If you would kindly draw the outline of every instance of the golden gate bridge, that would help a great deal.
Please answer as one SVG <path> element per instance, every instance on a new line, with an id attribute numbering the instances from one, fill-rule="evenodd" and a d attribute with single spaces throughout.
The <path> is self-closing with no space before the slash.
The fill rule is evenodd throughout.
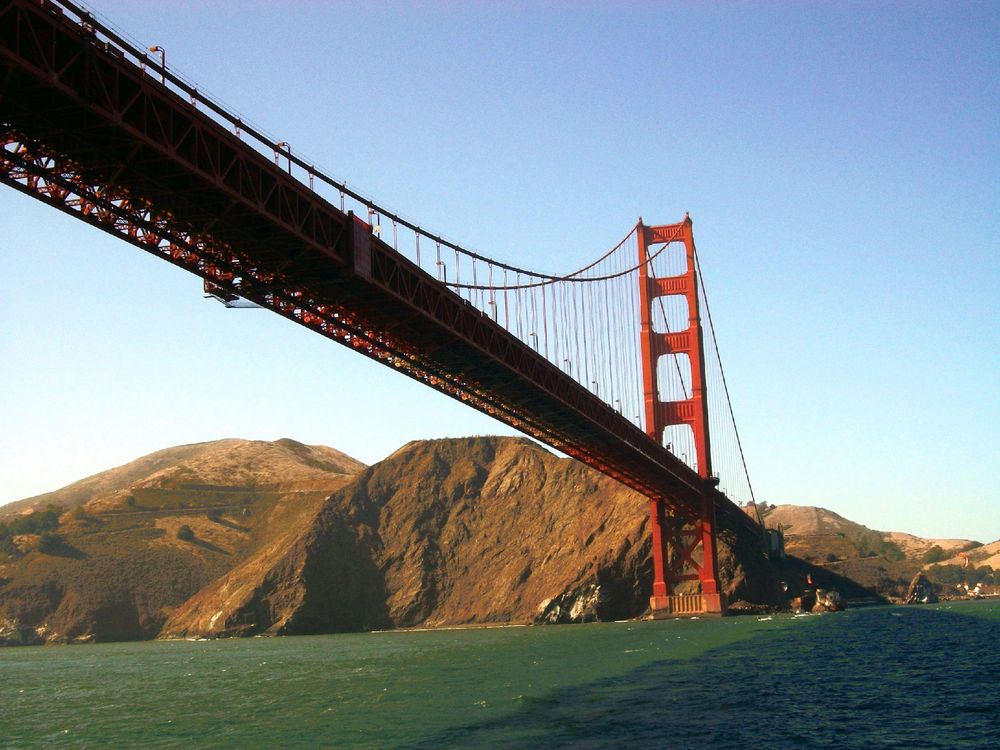
<path id="1" fill-rule="evenodd" d="M 541 272 L 477 254 L 385 209 L 223 107 L 167 67 L 162 47 L 143 48 L 69 0 L 0 0 L 0 181 L 203 278 L 208 292 L 230 306 L 246 299 L 441 391 L 615 478 L 648 497 L 654 568 L 651 608 L 656 616 L 723 612 L 726 606 L 718 584 L 716 541 L 719 519 L 761 535 L 762 530 L 733 415 L 689 217 L 676 224 L 649 226 L 640 221 L 591 263 L 563 275 Z"/>

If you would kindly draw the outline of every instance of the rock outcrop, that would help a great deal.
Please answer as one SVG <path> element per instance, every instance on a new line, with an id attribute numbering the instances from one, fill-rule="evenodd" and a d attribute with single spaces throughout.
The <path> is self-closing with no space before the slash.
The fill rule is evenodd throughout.
<path id="1" fill-rule="evenodd" d="M 934 603 L 938 601 L 938 597 L 934 587 L 922 572 L 918 572 L 911 582 L 904 599 L 905 604 L 928 603 Z"/>

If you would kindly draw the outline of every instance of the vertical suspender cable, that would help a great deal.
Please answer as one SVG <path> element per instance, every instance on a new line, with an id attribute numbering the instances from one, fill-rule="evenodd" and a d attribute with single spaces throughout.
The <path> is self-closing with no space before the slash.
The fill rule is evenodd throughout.
<path id="1" fill-rule="evenodd" d="M 543 346 L 545 359 L 548 359 L 548 324 L 546 304 L 546 293 L 545 295 L 546 284 L 542 284 L 541 289 L 542 322 L 543 330 Z"/>
<path id="2" fill-rule="evenodd" d="M 507 269 L 503 269 L 503 283 L 504 287 L 503 291 L 504 313 L 504 329 L 510 332 L 509 319 L 508 281 Z"/>
<path id="3" fill-rule="evenodd" d="M 747 482 L 751 502 L 754 506 L 755 513 L 759 524 L 763 527 L 763 521 L 757 507 L 741 442 L 733 414 L 731 401 L 727 383 L 722 365 L 710 309 L 704 286 L 703 276 L 697 251 L 695 249 L 694 256 L 699 283 L 704 293 L 705 305 L 713 344 L 719 361 L 720 373 L 726 398 L 733 424 L 736 441 Z"/>

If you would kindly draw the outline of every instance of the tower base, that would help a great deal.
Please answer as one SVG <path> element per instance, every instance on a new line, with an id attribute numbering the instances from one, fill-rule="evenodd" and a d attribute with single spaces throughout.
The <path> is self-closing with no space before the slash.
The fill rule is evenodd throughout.
<path id="1" fill-rule="evenodd" d="M 727 604 L 725 595 L 720 593 L 712 594 L 686 594 L 666 596 L 654 596 L 650 598 L 651 619 L 664 619 L 684 617 L 719 616 L 726 614 Z"/>

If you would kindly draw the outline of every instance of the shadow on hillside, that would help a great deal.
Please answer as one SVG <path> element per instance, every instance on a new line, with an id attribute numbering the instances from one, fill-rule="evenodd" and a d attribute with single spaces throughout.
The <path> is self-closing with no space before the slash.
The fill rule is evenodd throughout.
<path id="1" fill-rule="evenodd" d="M 58 543 L 55 544 L 51 547 L 44 550 L 44 554 L 55 557 L 59 557 L 78 560 L 87 559 L 89 555 L 72 545 L 64 539 L 60 539 Z"/>
<path id="2" fill-rule="evenodd" d="M 873 586 L 867 586 L 863 583 L 829 568 L 811 563 L 791 555 L 788 555 L 783 565 L 779 567 L 789 587 L 788 596 L 796 596 L 801 594 L 803 590 L 817 587 L 837 590 L 844 599 L 849 600 L 873 599 L 876 603 L 886 603 L 886 598 Z M 807 576 L 811 576 L 813 583 L 807 583 Z"/>
<path id="3" fill-rule="evenodd" d="M 190 539 L 189 542 L 210 551 L 222 554 L 230 557 L 232 553 L 208 541 L 198 538 Z"/>
<path id="4" fill-rule="evenodd" d="M 251 531 L 250 527 L 241 525 L 223 518 L 214 519 L 214 522 L 227 528 L 245 533 Z"/>
<path id="5" fill-rule="evenodd" d="M 651 747 L 703 747 L 735 749 L 754 747 L 886 747 L 885 738 L 892 735 L 894 747 L 987 747 L 995 739 L 993 718 L 1000 712 L 1000 694 L 993 681 L 1000 666 L 1000 650 L 975 648 L 994 641 L 996 624 L 989 619 L 934 610 L 875 608 L 809 618 L 685 660 L 661 660 L 612 678 L 565 687 L 540 696 L 512 698 L 512 710 L 502 716 L 457 726 L 406 745 L 411 750 L 427 750 L 440 747 L 487 748 L 585 747 L 590 748 Z M 475 715 L 477 695 L 468 695 L 468 715 Z"/>

